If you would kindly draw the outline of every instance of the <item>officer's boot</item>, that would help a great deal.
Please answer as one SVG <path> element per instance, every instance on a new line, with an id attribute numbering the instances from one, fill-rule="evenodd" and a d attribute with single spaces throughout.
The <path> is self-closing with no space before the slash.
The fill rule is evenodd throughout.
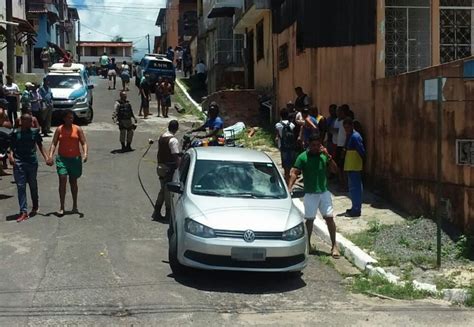
<path id="1" fill-rule="evenodd" d="M 126 147 L 126 146 L 124 142 L 121 142 L 121 147 L 122 145 L 121 151 L 124 152 L 125 152 L 127 148 Z"/>

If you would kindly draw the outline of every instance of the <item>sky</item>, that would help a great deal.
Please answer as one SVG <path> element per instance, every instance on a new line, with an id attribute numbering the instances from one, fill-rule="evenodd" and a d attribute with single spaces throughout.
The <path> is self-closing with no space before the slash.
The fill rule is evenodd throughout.
<path id="1" fill-rule="evenodd" d="M 110 41 L 114 36 L 119 35 L 123 37 L 124 41 L 130 41 L 134 43 L 134 47 L 138 50 L 134 55 L 134 60 L 140 59 L 147 51 L 147 44 L 146 35 L 150 33 L 150 46 L 153 51 L 154 37 L 160 34 L 159 29 L 155 24 L 158 14 L 160 8 L 166 7 L 166 0 L 68 0 L 69 7 L 77 7 L 81 23 L 81 41 Z"/>

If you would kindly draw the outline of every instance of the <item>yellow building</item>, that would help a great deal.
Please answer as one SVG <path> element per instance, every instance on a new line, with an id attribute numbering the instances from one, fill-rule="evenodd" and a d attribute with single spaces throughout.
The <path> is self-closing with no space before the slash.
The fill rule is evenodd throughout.
<path id="1" fill-rule="evenodd" d="M 234 32 L 245 35 L 245 59 L 246 87 L 264 92 L 273 90 L 273 59 L 272 34 L 272 25 L 271 4 L 269 0 L 246 0 L 242 9 L 236 10 Z"/>

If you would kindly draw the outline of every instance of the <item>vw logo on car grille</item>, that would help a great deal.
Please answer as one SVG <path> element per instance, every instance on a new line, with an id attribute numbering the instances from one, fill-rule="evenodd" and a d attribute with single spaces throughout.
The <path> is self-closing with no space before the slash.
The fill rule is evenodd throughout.
<path id="1" fill-rule="evenodd" d="M 254 241 L 255 239 L 255 233 L 251 230 L 247 230 L 246 232 L 245 230 L 243 237 L 246 242 L 250 243 Z"/>

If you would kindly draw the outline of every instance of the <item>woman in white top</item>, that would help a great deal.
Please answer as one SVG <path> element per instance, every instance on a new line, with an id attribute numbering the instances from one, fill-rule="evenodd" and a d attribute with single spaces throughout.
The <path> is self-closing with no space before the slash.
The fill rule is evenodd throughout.
<path id="1" fill-rule="evenodd" d="M 122 64 L 121 67 L 121 75 L 120 75 L 122 82 L 122 91 L 129 91 L 128 85 L 130 81 L 130 67 L 125 60 Z"/>
<path id="2" fill-rule="evenodd" d="M 20 89 L 19 89 L 18 85 L 13 82 L 13 78 L 7 74 L 6 79 L 6 83 L 3 87 L 5 93 L 6 99 L 9 103 L 7 113 L 8 113 L 8 117 L 10 121 L 14 125 L 18 117 L 17 113 L 20 93 Z"/>

